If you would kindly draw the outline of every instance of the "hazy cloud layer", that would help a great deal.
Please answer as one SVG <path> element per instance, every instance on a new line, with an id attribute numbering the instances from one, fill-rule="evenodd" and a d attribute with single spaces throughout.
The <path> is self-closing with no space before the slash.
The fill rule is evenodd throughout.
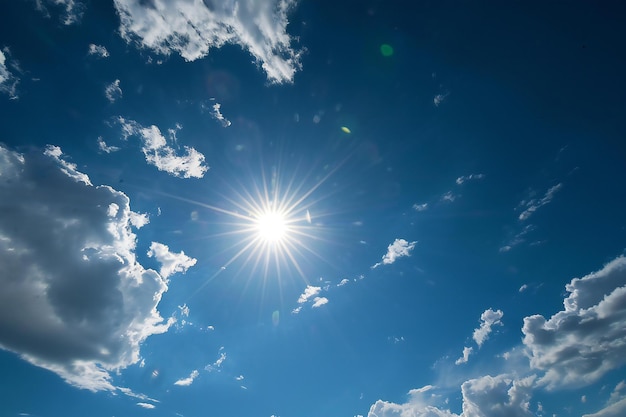
<path id="1" fill-rule="evenodd" d="M 113 0 L 121 21 L 120 34 L 128 42 L 164 55 L 169 55 L 173 52 L 180 54 L 186 61 L 192 61 L 202 58 L 208 54 L 211 48 L 218 48 L 226 44 L 236 44 L 249 52 L 266 73 L 269 81 L 279 83 L 293 81 L 294 74 L 300 67 L 300 52 L 292 48 L 293 38 L 287 33 L 288 13 L 295 5 L 295 0 L 278 0 L 235 2 L 228 1 L 220 2 L 176 0 L 153 2 L 137 0 Z"/>
<path id="2" fill-rule="evenodd" d="M 67 161 L 59 148 L 49 146 L 44 154 L 19 154 L 0 146 L 0 211 L 0 264 L 4 267 L 0 279 L 0 347 L 17 353 L 29 362 L 53 371 L 75 386 L 92 390 L 114 390 L 109 372 L 139 362 L 139 344 L 150 335 L 166 332 L 171 323 L 165 323 L 156 308 L 162 295 L 167 289 L 167 283 L 156 271 L 144 268 L 135 258 L 136 237 L 131 228 L 134 224 L 145 224 L 146 218 L 131 211 L 129 197 L 107 186 L 93 186 L 86 175 L 77 171 L 75 165 Z"/>
<path id="3" fill-rule="evenodd" d="M 536 369 L 546 371 L 538 383 L 545 384 L 549 389 L 565 386 L 582 386 L 594 382 L 609 371 L 623 366 L 626 362 L 626 329 L 624 325 L 626 318 L 626 257 L 620 256 L 598 271 L 581 278 L 576 278 L 566 285 L 566 290 L 570 295 L 564 299 L 564 310 L 560 311 L 547 320 L 541 315 L 526 317 L 523 324 L 524 343 L 528 349 L 531 366 Z"/>
<path id="4" fill-rule="evenodd" d="M 410 253 L 414 248 L 417 241 L 409 242 L 404 239 L 395 239 L 393 243 L 388 246 L 388 250 L 386 254 L 382 257 L 382 261 L 375 264 L 371 267 L 372 269 L 376 268 L 381 265 L 393 264 L 398 258 L 406 256 L 410 256 Z"/>
<path id="5" fill-rule="evenodd" d="M 176 150 L 167 143 L 176 142 L 175 131 L 170 128 L 169 135 L 169 141 L 163 135 L 157 126 L 144 127 L 137 122 L 119 117 L 118 121 L 122 129 L 124 140 L 131 136 L 136 136 L 142 140 L 142 150 L 148 164 L 156 166 L 159 170 L 164 171 L 178 177 L 189 178 L 202 178 L 208 167 L 204 164 L 205 160 L 205 156 L 192 147 L 184 146 L 185 152 L 183 155 L 177 155 Z"/>

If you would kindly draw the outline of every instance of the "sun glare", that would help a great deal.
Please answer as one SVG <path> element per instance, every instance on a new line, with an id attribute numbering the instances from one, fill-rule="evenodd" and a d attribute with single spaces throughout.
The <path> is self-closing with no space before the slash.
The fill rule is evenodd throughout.
<path id="1" fill-rule="evenodd" d="M 259 238 L 263 241 L 269 243 L 279 243 L 287 237 L 288 229 L 286 216 L 280 212 L 271 210 L 273 211 L 262 212 L 256 219 L 256 228 Z"/>

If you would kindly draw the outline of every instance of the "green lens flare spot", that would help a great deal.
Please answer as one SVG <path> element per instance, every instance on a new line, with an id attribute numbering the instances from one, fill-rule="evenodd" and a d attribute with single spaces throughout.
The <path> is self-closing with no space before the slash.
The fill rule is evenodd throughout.
<path id="1" fill-rule="evenodd" d="M 386 57 L 392 56 L 394 52 L 393 48 L 390 45 L 386 44 L 382 44 L 380 47 L 381 54 Z"/>
<path id="2" fill-rule="evenodd" d="M 342 126 L 341 129 L 344 133 L 349 134 L 351 133 L 351 131 L 348 127 L 344 126 Z"/>

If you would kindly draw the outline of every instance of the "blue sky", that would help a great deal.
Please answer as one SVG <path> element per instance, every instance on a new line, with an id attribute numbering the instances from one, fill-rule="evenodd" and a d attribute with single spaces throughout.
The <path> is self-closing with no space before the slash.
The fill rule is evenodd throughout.
<path id="1" fill-rule="evenodd" d="M 0 335 L 0 416 L 72 416 L 373 417 L 620 416 L 626 414 L 626 186 L 626 146 L 624 140 L 626 50 L 623 6 L 615 2 L 400 2 L 258 1 L 20 0 L 0 5 Z"/>

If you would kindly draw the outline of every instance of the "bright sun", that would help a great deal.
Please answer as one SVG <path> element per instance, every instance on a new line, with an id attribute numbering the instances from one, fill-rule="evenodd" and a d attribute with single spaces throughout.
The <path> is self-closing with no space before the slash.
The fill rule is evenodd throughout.
<path id="1" fill-rule="evenodd" d="M 280 243 L 287 237 L 288 229 L 286 216 L 278 211 L 266 211 L 259 214 L 256 219 L 255 226 L 259 238 L 263 241 L 269 243 Z"/>

